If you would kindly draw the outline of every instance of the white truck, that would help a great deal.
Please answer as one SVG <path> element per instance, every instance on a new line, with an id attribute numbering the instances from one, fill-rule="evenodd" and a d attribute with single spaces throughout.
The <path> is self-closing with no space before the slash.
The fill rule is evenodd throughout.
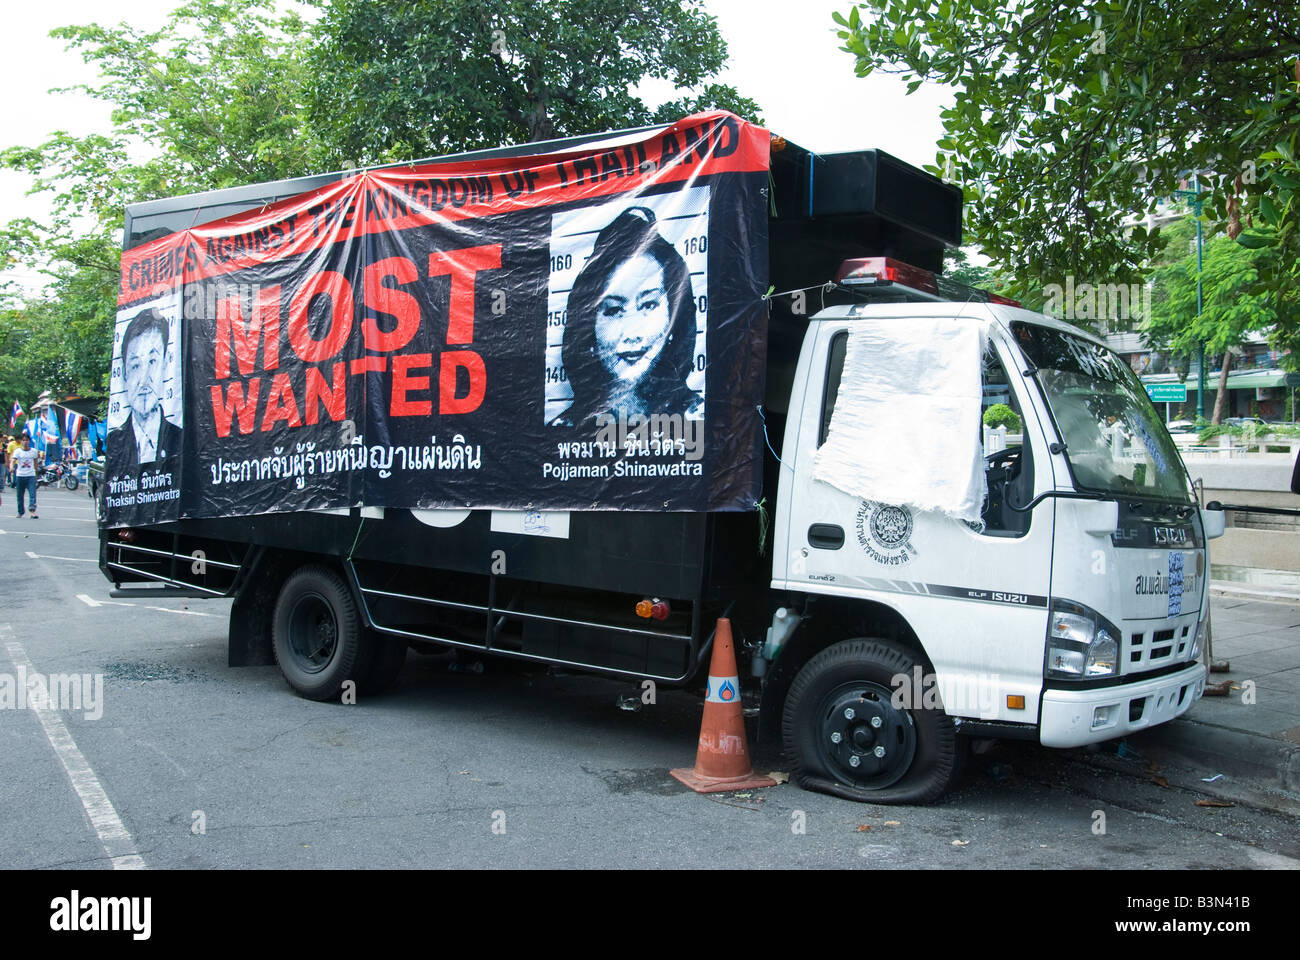
<path id="1" fill-rule="evenodd" d="M 368 505 L 101 525 L 101 567 L 120 595 L 233 597 L 228 653 L 231 665 L 276 662 L 300 695 L 333 700 L 350 680 L 364 693 L 390 685 L 409 650 L 501 657 L 674 686 L 703 682 L 716 617 L 730 617 L 759 702 L 763 735 L 781 734 L 799 785 L 856 800 L 884 803 L 931 802 L 950 788 L 971 738 L 1020 738 L 1064 748 L 1116 738 L 1178 717 L 1202 694 L 1206 670 L 1198 661 L 1208 617 L 1208 539 L 1223 532 L 1223 512 L 1201 511 L 1181 459 L 1134 373 L 1092 334 L 943 279 L 941 252 L 960 241 L 960 192 L 876 150 L 821 157 L 774 138 L 771 157 L 769 314 L 760 348 L 766 375 L 761 432 L 736 441 L 735 450 L 760 462 L 762 497 L 742 511 L 429 509 Z M 193 223 L 263 207 L 345 177 L 333 175 L 130 206 L 124 245 L 128 252 Z M 651 135 L 653 130 L 478 153 L 441 162 L 574 154 Z M 981 430 L 982 412 L 995 403 L 1011 408 L 1010 427 Z M 186 408 L 186 429 L 204 413 Z M 709 382 L 710 398 L 728 386 Z"/>
<path id="2" fill-rule="evenodd" d="M 777 503 L 772 588 L 798 598 L 778 613 L 761 656 L 774 662 L 764 688 L 764 704 L 783 703 L 784 738 L 806 782 L 854 799 L 931 799 L 944 790 L 954 775 L 961 736 L 1034 739 L 1049 747 L 1072 747 L 1119 737 L 1178 717 L 1204 692 L 1205 668 L 1199 661 L 1208 614 L 1206 538 L 1223 533 L 1222 511 L 1200 512 L 1183 464 L 1133 372 L 1094 335 L 1042 315 L 996 303 L 912 302 L 830 308 L 813 316 L 799 362 L 783 449 L 788 469 Z M 816 451 L 826 437 L 850 334 L 858 320 L 902 327 L 920 318 L 988 326 L 982 374 L 986 397 L 1011 406 L 1023 422 L 1021 436 L 984 458 L 987 493 L 980 527 L 933 512 L 859 499 L 813 477 Z M 864 456 L 908 458 L 916 448 L 864 452 Z M 906 368 L 910 360 L 895 353 L 891 362 Z"/>

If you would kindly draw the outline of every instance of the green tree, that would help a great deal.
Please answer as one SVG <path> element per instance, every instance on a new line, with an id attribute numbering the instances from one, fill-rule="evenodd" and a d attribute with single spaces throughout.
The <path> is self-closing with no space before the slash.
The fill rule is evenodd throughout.
<path id="1" fill-rule="evenodd" d="M 912 91 L 928 80 L 954 88 L 953 105 L 942 113 L 945 131 L 933 169 L 965 184 L 967 236 L 1016 281 L 1015 293 L 1030 303 L 1045 283 L 1061 283 L 1068 274 L 1092 282 L 1134 282 L 1160 244 L 1143 226 L 1125 226 L 1178 189 L 1188 170 L 1203 170 L 1208 219 L 1224 224 L 1231 237 L 1253 224 L 1247 242 L 1273 246 L 1281 253 L 1256 281 L 1277 291 L 1298 279 L 1297 204 L 1300 182 L 1295 166 L 1300 114 L 1295 86 L 1300 77 L 1300 6 L 1282 0 L 1224 3 L 1217 0 L 1103 0 L 1081 4 L 1035 0 L 870 0 L 835 18 L 860 76 L 877 70 L 902 74 Z"/>
<path id="2" fill-rule="evenodd" d="M 115 132 L 138 143 L 153 145 L 157 155 L 151 164 L 154 190 L 174 194 L 315 173 L 324 149 L 308 120 L 304 95 L 310 37 L 304 20 L 294 9 L 278 14 L 275 0 L 193 0 L 175 9 L 164 26 L 154 31 L 140 31 L 125 23 L 109 28 L 97 24 L 63 27 L 52 32 L 100 70 L 104 83 L 75 88 L 112 104 Z"/>
<path id="3" fill-rule="evenodd" d="M 996 289 L 1000 279 L 991 267 L 971 263 L 967 248 L 955 248 L 944 251 L 943 276 L 956 282 L 969 286 L 992 291 Z"/>
<path id="4" fill-rule="evenodd" d="M 0 427 L 0 432 L 8 434 L 8 418 L 12 403 L 17 399 L 25 410 L 40 392 L 37 382 L 28 375 L 27 365 L 21 355 L 24 343 L 28 341 L 29 324 L 23 312 L 15 308 L 0 309 L 0 408 L 3 412 L 4 425 Z"/>
<path id="5" fill-rule="evenodd" d="M 273 0 L 195 0 L 176 9 L 161 29 L 143 32 L 128 24 L 69 26 L 52 31 L 101 72 L 103 84 L 78 88 L 113 105 L 113 132 L 79 137 L 56 131 L 43 145 L 0 150 L 0 166 L 31 176 L 33 193 L 47 194 L 51 209 L 48 219 L 12 221 L 0 229 L 0 264 L 44 271 L 52 280 L 45 294 L 20 303 L 11 290 L 6 298 L 10 317 L 20 317 L 26 336 L 21 350 L 0 354 L 0 370 L 9 369 L 35 387 L 90 393 L 106 390 L 120 259 L 120 236 L 126 204 L 158 197 L 303 174 L 316 170 L 327 153 L 307 119 L 304 85 L 309 37 L 303 19 L 296 12 L 279 13 Z"/>
<path id="6" fill-rule="evenodd" d="M 719 107 L 756 119 L 758 106 L 729 87 L 710 80 L 725 64 L 727 50 L 714 20 L 696 0 L 670 0 L 648 4 L 638 0 L 431 0 L 398 4 L 348 0 L 319 0 L 325 11 L 315 27 L 316 42 L 310 54 L 309 88 L 315 122 L 339 151 L 342 165 L 412 159 L 447 152 L 542 140 L 664 121 L 707 107 Z M 680 96 L 654 110 L 630 89 L 647 78 L 669 82 Z"/>
<path id="7" fill-rule="evenodd" d="M 1280 296 L 1259 286 L 1260 267 L 1276 255 L 1272 250 L 1250 250 L 1222 235 L 1205 242 L 1201 278 L 1203 311 L 1197 316 L 1197 256 L 1186 241 L 1193 231 L 1180 223 L 1175 234 L 1179 242 L 1169 245 L 1183 254 L 1176 259 L 1167 258 L 1152 274 L 1156 289 L 1146 333 L 1149 342 L 1178 354 L 1193 354 L 1203 342 L 1207 358 L 1222 353 L 1223 359 L 1211 424 L 1220 423 L 1227 398 L 1227 385 L 1234 349 L 1244 345 L 1250 333 L 1267 331 L 1288 323 L 1287 311 L 1294 309 L 1289 296 Z"/>

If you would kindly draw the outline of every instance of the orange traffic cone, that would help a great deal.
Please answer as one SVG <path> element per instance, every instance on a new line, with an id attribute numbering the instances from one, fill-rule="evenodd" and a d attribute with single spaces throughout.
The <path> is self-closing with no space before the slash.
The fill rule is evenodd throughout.
<path id="1" fill-rule="evenodd" d="M 737 667 L 729 619 L 721 618 L 717 622 L 695 767 L 691 769 L 682 768 L 670 770 L 671 775 L 697 792 L 706 793 L 773 786 L 777 783 L 769 777 L 754 776 L 748 752 Z"/>

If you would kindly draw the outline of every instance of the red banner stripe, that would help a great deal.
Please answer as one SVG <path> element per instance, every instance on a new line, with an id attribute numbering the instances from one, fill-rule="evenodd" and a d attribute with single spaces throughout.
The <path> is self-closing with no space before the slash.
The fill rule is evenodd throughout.
<path id="1" fill-rule="evenodd" d="M 118 304 L 126 304 L 158 295 L 183 283 L 236 272 L 259 264 L 302 256 L 319 248 L 374 233 L 402 230 L 615 195 L 658 184 L 679 183 L 724 172 L 766 172 L 770 161 L 768 132 L 722 111 L 694 115 L 646 138 L 537 156 L 426 164 L 409 168 L 368 171 L 276 203 L 164 237 L 123 254 Z"/>

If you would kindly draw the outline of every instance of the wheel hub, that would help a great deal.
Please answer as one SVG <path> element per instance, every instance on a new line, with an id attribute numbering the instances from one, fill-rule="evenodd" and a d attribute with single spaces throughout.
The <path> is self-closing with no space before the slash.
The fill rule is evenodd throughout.
<path id="1" fill-rule="evenodd" d="M 300 598 L 292 611 L 289 619 L 290 647 L 300 667 L 309 672 L 318 672 L 326 667 L 333 658 L 338 639 L 338 627 L 331 608 L 322 597 L 312 594 Z"/>
<path id="2" fill-rule="evenodd" d="M 880 685 L 863 681 L 840 685 L 822 700 L 822 748 L 832 771 L 846 785 L 874 789 L 886 787 L 900 779 L 910 766 L 915 753 L 916 741 L 914 726 L 910 713 L 892 705 L 890 691 Z"/>

